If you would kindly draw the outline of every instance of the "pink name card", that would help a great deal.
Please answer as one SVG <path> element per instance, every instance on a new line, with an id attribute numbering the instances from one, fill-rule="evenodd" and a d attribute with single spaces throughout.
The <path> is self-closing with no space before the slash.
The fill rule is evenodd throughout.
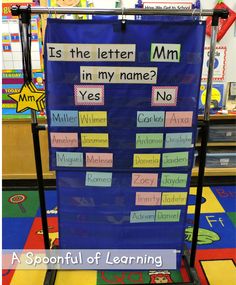
<path id="1" fill-rule="evenodd" d="M 136 198 L 135 205 L 137 205 L 142 206 L 140 205 L 147 206 L 153 206 L 160 205 L 161 201 L 161 193 L 159 192 L 136 192 Z"/>
<path id="2" fill-rule="evenodd" d="M 111 153 L 86 153 L 86 167 L 112 167 L 113 165 L 113 154 Z"/>
<path id="3" fill-rule="evenodd" d="M 158 174 L 150 173 L 132 173 L 132 187 L 157 187 Z"/>
<path id="4" fill-rule="evenodd" d="M 193 112 L 191 111 L 181 111 L 177 112 L 166 112 L 165 127 L 190 127 L 192 126 L 192 122 Z"/>
<path id="5" fill-rule="evenodd" d="M 78 134 L 76 133 L 61 133 L 51 132 L 50 134 L 51 142 L 51 146 L 54 147 L 60 148 L 71 147 L 78 147 Z"/>

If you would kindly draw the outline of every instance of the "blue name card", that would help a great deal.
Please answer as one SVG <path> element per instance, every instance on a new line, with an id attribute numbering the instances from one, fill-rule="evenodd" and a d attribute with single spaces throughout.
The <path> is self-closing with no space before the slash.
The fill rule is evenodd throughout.
<path id="1" fill-rule="evenodd" d="M 78 113 L 77 111 L 73 111 L 53 110 L 54 111 L 50 111 L 51 121 L 51 126 L 56 127 L 76 127 L 79 125 L 78 122 Z"/>

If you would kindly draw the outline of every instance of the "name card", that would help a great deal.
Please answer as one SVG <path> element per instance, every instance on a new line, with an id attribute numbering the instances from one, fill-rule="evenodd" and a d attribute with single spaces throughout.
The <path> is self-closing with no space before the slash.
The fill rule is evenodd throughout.
<path id="1" fill-rule="evenodd" d="M 110 172 L 86 172 L 85 186 L 89 186 L 104 187 L 111 187 L 112 181 L 112 173 Z"/>
<path id="2" fill-rule="evenodd" d="M 113 166 L 113 154 L 111 153 L 86 153 L 86 167 L 109 167 L 109 168 Z"/>
<path id="3" fill-rule="evenodd" d="M 144 134 L 139 133 L 137 134 L 136 135 L 136 147 L 137 149 L 144 148 L 142 149 L 149 148 L 162 148 L 163 146 L 163 134 L 158 134 L 154 133 Z"/>
<path id="4" fill-rule="evenodd" d="M 137 111 L 137 127 L 163 127 L 164 125 L 164 112 L 160 111 Z"/>
<path id="5" fill-rule="evenodd" d="M 156 213 L 156 217 L 155 221 L 158 222 L 178 222 L 180 220 L 180 216 L 181 210 L 157 210 Z"/>
<path id="6" fill-rule="evenodd" d="M 160 154 L 134 154 L 133 161 L 133 167 L 136 168 L 158 168 L 160 165 Z"/>
<path id="7" fill-rule="evenodd" d="M 193 112 L 191 111 L 180 111 L 178 112 L 166 112 L 165 128 L 166 127 L 190 127 L 192 126 L 192 122 Z"/>
<path id="8" fill-rule="evenodd" d="M 161 182 L 161 187 L 170 187 L 181 188 L 186 187 L 187 183 L 188 174 L 176 173 L 162 173 Z"/>
<path id="9" fill-rule="evenodd" d="M 56 152 L 56 165 L 59 167 L 83 167 L 83 153 L 73 152 Z"/>
<path id="10" fill-rule="evenodd" d="M 50 111 L 51 125 L 51 126 L 56 127 L 77 127 L 78 125 L 78 112 L 76 111 L 72 111 L 52 110 L 54 111 Z"/>
<path id="11" fill-rule="evenodd" d="M 150 173 L 132 173 L 132 187 L 157 187 L 158 174 Z"/>
<path id="12" fill-rule="evenodd" d="M 69 147 L 67 148 L 74 147 L 78 147 L 78 134 L 76 133 L 57 133 L 51 132 L 50 134 L 51 142 L 51 146 L 53 147 L 62 148 Z"/>
<path id="13" fill-rule="evenodd" d="M 189 133 L 167 133 L 166 136 L 165 144 L 165 148 L 189 148 L 193 146 L 192 141 L 192 133 L 188 132 Z"/>
<path id="14" fill-rule="evenodd" d="M 186 205 L 187 199 L 187 192 L 165 192 L 163 193 L 162 194 L 162 199 L 161 203 L 163 206 L 166 205 Z"/>
<path id="15" fill-rule="evenodd" d="M 130 223 L 137 223 L 154 222 L 155 220 L 155 210 L 149 210 L 145 211 L 131 211 L 130 216 Z"/>
<path id="16" fill-rule="evenodd" d="M 162 160 L 162 167 L 179 167 L 188 166 L 188 157 L 189 153 L 187 152 L 175 152 L 173 153 L 163 153 Z"/>
<path id="17" fill-rule="evenodd" d="M 104 105 L 104 86 L 102 85 L 74 85 L 74 89 L 75 105 L 84 105 L 89 106 Z"/>
<path id="18" fill-rule="evenodd" d="M 136 192 L 136 200 L 135 205 L 140 206 L 155 206 L 160 205 L 161 199 L 161 193 L 159 192 Z"/>
<path id="19" fill-rule="evenodd" d="M 106 127 L 107 125 L 107 112 L 105 111 L 80 111 L 79 114 L 79 126 L 82 127 L 88 127 L 101 126 Z"/>
<path id="20" fill-rule="evenodd" d="M 151 106 L 176 106 L 177 102 L 178 87 L 176 86 L 153 86 L 152 89 L 152 95 Z"/>
<path id="21" fill-rule="evenodd" d="M 106 133 L 81 133 L 81 143 L 82 147 L 96 147 L 107 148 L 109 147 L 108 134 Z"/>

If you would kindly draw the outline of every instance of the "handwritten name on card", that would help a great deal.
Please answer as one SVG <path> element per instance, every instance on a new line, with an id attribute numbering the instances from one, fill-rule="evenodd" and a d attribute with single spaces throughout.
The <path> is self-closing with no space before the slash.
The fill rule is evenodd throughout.
<path id="1" fill-rule="evenodd" d="M 86 167 L 109 167 L 109 168 L 113 166 L 113 154 L 111 153 L 86 153 Z"/>
<path id="2" fill-rule="evenodd" d="M 81 133 L 81 143 L 82 147 L 91 147 L 108 148 L 109 146 L 109 141 L 108 134 L 106 133 Z"/>
<path id="3" fill-rule="evenodd" d="M 187 197 L 187 192 L 165 192 L 163 193 L 162 194 L 162 198 L 161 205 L 186 205 Z"/>
<path id="4" fill-rule="evenodd" d="M 74 91 L 75 105 L 85 105 L 89 106 L 104 105 L 104 86 L 102 85 L 74 85 Z"/>
<path id="5" fill-rule="evenodd" d="M 152 89 L 152 95 L 151 106 L 176 106 L 177 102 L 178 87 L 176 86 L 153 86 Z"/>
<path id="6" fill-rule="evenodd" d="M 160 205 L 161 201 L 161 193 L 159 192 L 136 192 L 136 196 L 135 205 L 140 206 L 156 206 Z"/>
<path id="7" fill-rule="evenodd" d="M 193 112 L 191 111 L 181 111 L 177 112 L 166 112 L 165 127 L 190 127 L 192 126 L 192 122 Z"/>
<path id="8" fill-rule="evenodd" d="M 188 166 L 188 161 L 189 153 L 187 152 L 175 152 L 173 153 L 163 153 L 162 160 L 162 167 L 179 167 Z"/>
<path id="9" fill-rule="evenodd" d="M 147 134 L 143 133 L 139 133 L 137 134 L 136 135 L 136 147 L 137 149 L 154 148 L 162 148 L 163 146 L 163 134 L 151 133 Z"/>
<path id="10" fill-rule="evenodd" d="M 155 220 L 155 210 L 149 210 L 145 211 L 131 211 L 130 216 L 130 223 L 137 223 L 154 222 Z"/>
<path id="11" fill-rule="evenodd" d="M 59 133 L 51 132 L 50 134 L 51 142 L 51 146 L 56 148 L 62 148 L 69 147 L 67 148 L 74 147 L 78 147 L 78 134 L 76 133 Z"/>
<path id="12" fill-rule="evenodd" d="M 160 154 L 134 154 L 133 159 L 133 167 L 136 168 L 158 168 L 160 165 Z"/>
<path id="13" fill-rule="evenodd" d="M 83 153 L 73 152 L 56 152 L 56 165 L 59 167 L 83 167 Z"/>
<path id="14" fill-rule="evenodd" d="M 85 185 L 86 186 L 104 187 L 111 187 L 112 181 L 112 173 L 110 172 L 86 172 Z"/>
<path id="15" fill-rule="evenodd" d="M 164 127 L 164 115 L 165 113 L 161 111 L 138 111 L 137 114 L 137 127 Z"/>
<path id="16" fill-rule="evenodd" d="M 132 182 L 131 186 L 134 187 L 157 187 L 158 175 L 159 174 L 149 173 L 132 173 Z"/>
<path id="17" fill-rule="evenodd" d="M 162 173 L 161 180 L 161 187 L 170 187 L 181 188 L 186 187 L 187 183 L 188 175 L 183 173 Z"/>
<path id="18" fill-rule="evenodd" d="M 158 222 L 178 222 L 180 220 L 180 216 L 181 210 L 157 210 L 156 212 L 156 216 L 155 221 Z"/>
<path id="19" fill-rule="evenodd" d="M 78 125 L 78 112 L 76 111 L 57 110 L 56 110 L 52 110 L 50 111 L 51 125 L 53 127 L 77 127 Z"/>
<path id="20" fill-rule="evenodd" d="M 192 133 L 188 132 L 189 133 L 167 133 L 166 136 L 165 144 L 165 148 L 189 148 L 193 146 L 192 141 Z"/>
<path id="21" fill-rule="evenodd" d="M 92 127 L 96 126 L 105 127 L 107 126 L 107 112 L 105 111 L 80 111 L 79 114 L 79 126 L 82 127 Z"/>

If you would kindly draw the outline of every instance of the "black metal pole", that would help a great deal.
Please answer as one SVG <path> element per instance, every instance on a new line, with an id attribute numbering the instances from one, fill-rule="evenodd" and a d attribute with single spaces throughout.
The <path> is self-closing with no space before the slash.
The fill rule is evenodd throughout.
<path id="1" fill-rule="evenodd" d="M 34 150 L 35 161 L 36 167 L 37 179 L 39 195 L 40 204 L 41 216 L 43 232 L 44 243 L 45 249 L 50 249 L 50 243 L 48 229 L 47 217 L 47 213 L 45 199 L 44 185 L 43 178 L 42 164 L 41 155 L 40 145 L 39 134 L 39 130 L 37 127 L 37 123 L 32 123 L 31 125 L 33 138 Z"/>
<path id="2" fill-rule="evenodd" d="M 38 126 L 36 113 L 33 109 L 31 112 L 32 122 L 31 126 L 32 130 L 34 150 L 35 161 L 37 177 L 38 188 L 40 205 L 43 233 L 44 243 L 45 249 L 50 249 L 50 243 L 49 239 L 47 218 L 46 209 L 45 196 L 44 191 L 43 176 L 41 154 L 40 150 L 39 129 L 36 127 Z M 12 16 L 19 16 L 20 32 L 21 36 L 22 54 L 22 58 L 24 79 L 24 83 L 31 82 L 32 80 L 31 52 L 31 31 L 30 33 L 31 8 L 29 4 L 26 9 L 25 9 L 20 12 L 20 9 L 17 9 L 16 13 L 12 12 Z"/>
<path id="3" fill-rule="evenodd" d="M 195 263 L 196 253 L 197 247 L 198 235 L 200 220 L 201 204 L 204 181 L 205 168 L 208 138 L 209 132 L 210 110 L 212 87 L 214 64 L 215 56 L 216 42 L 219 20 L 220 17 L 224 18 L 228 18 L 228 13 L 221 14 L 216 9 L 213 14 L 212 21 L 212 29 L 210 51 L 208 72 L 207 87 L 205 109 L 204 114 L 204 118 L 202 126 L 201 149 L 200 148 L 199 164 L 198 181 L 195 208 L 194 222 L 192 243 L 190 259 L 190 267 L 194 267 Z"/>
<path id="4" fill-rule="evenodd" d="M 194 267 L 196 254 L 198 233 L 200 220 L 201 204 L 203 188 L 204 184 L 204 176 L 205 172 L 206 156 L 208 139 L 209 127 L 209 121 L 204 121 L 202 126 L 201 139 L 201 145 L 199 159 L 199 166 L 198 179 L 197 192 L 195 206 L 194 224 L 191 250 L 190 261 L 190 267 Z"/>

